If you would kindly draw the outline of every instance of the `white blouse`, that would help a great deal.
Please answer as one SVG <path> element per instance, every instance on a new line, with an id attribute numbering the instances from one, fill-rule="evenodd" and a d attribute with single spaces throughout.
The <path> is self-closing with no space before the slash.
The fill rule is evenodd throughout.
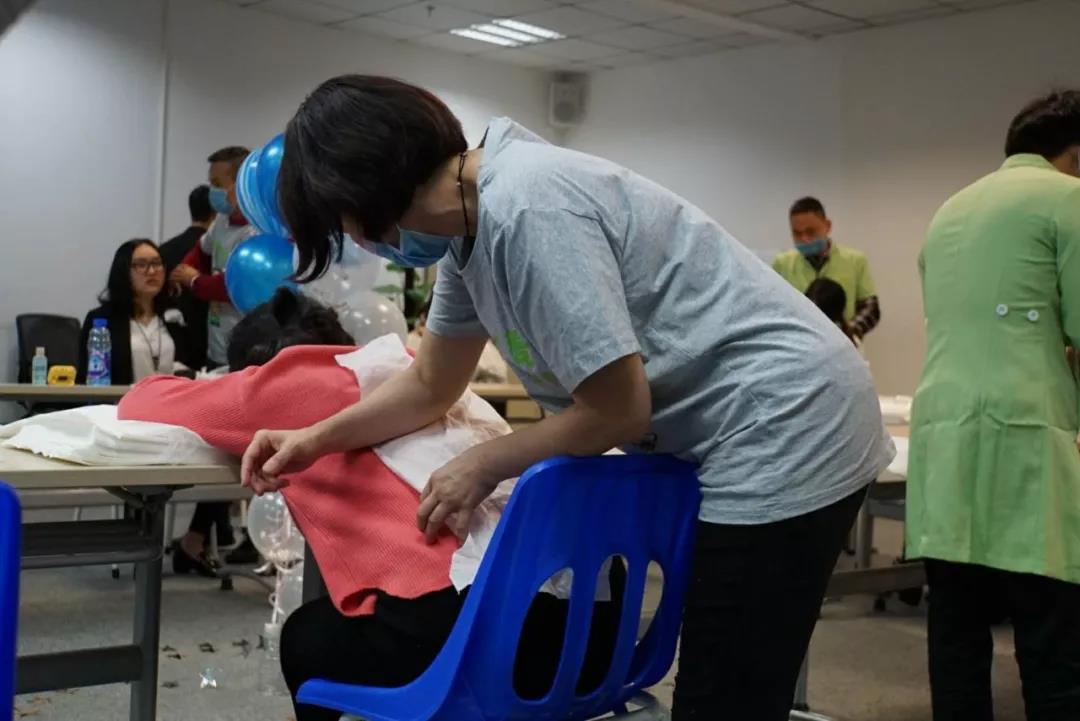
<path id="1" fill-rule="evenodd" d="M 161 318 L 155 315 L 145 326 L 134 319 L 130 320 L 131 354 L 132 359 L 133 381 L 137 382 L 149 376 L 159 374 L 172 375 L 175 369 L 175 344 L 167 328 Z"/>

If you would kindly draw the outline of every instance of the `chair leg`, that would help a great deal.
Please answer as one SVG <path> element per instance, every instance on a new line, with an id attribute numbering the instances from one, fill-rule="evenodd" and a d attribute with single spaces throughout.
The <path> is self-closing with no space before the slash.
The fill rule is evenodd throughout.
<path id="1" fill-rule="evenodd" d="M 163 542 L 166 549 L 169 549 L 172 543 L 175 528 L 176 510 L 176 503 L 170 502 L 166 507 L 165 514 Z"/>
<path id="2" fill-rule="evenodd" d="M 110 514 L 112 520 L 119 520 L 121 516 L 121 507 L 117 505 L 112 505 Z M 120 569 L 118 564 L 112 564 L 111 569 L 111 575 L 114 580 L 118 580 L 120 577 Z"/>
<path id="3" fill-rule="evenodd" d="M 612 721 L 670 721 L 671 717 L 670 710 L 658 701 L 654 696 L 642 690 L 630 699 L 629 704 L 638 707 L 633 711 L 617 713 L 610 717 Z"/>
<path id="4" fill-rule="evenodd" d="M 829 717 L 809 711 L 808 698 L 808 657 L 801 667 L 796 687 L 793 708 L 789 715 L 789 721 L 836 721 Z"/>

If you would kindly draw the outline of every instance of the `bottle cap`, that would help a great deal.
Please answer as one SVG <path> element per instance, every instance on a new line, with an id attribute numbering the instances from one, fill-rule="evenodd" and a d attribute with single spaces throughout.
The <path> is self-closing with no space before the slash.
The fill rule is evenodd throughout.
<path id="1" fill-rule="evenodd" d="M 35 348 L 35 357 L 44 357 L 45 355 L 45 348 L 41 346 L 39 346 Z"/>

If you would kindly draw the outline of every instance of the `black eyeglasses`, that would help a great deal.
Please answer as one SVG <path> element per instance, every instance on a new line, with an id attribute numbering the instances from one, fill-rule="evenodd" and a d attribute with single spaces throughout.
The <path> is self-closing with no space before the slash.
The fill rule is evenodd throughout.
<path id="1" fill-rule="evenodd" d="M 160 259 L 141 259 L 131 262 L 131 268 L 141 273 L 147 273 L 154 271 L 162 270 L 164 267 L 164 262 Z"/>

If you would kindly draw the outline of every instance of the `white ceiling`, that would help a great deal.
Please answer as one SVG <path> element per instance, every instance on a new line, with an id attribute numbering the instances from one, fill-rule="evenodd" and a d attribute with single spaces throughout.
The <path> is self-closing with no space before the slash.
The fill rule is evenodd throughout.
<path id="1" fill-rule="evenodd" d="M 1019 3 L 1032 0 L 575 0 L 284 0 L 224 0 L 229 3 L 314 24 L 376 35 L 504 62 L 546 69 L 587 72 L 713 53 L 772 42 L 790 42 Z M 449 34 L 449 30 L 491 21 L 495 18 L 512 18 L 560 32 L 567 38 L 518 48 L 504 48 Z"/>

